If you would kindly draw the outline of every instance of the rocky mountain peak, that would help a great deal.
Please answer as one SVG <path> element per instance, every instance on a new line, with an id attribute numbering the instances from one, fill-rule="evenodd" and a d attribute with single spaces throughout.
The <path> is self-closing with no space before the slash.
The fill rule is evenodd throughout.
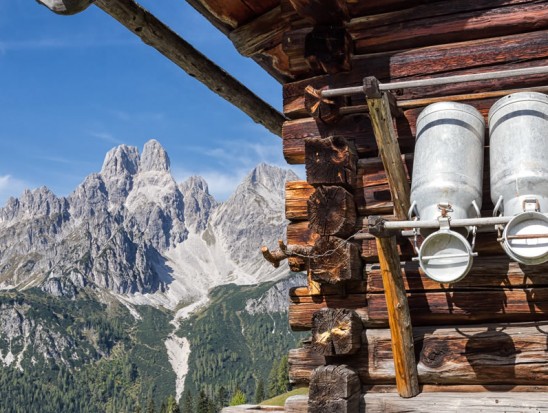
<path id="1" fill-rule="evenodd" d="M 207 182 L 201 176 L 192 176 L 179 185 L 180 190 L 183 195 L 184 205 L 184 210 L 185 222 L 188 228 L 198 232 L 205 230 L 211 213 L 218 204 L 212 195 L 210 195 Z"/>
<path id="2" fill-rule="evenodd" d="M 142 154 L 140 164 L 140 171 L 143 172 L 155 171 L 164 172 L 170 172 L 170 161 L 167 153 L 160 143 L 156 140 L 152 139 L 145 143 Z"/>
<path id="3" fill-rule="evenodd" d="M 137 173 L 139 166 L 139 156 L 138 149 L 132 146 L 128 146 L 123 144 L 112 149 L 106 154 L 101 171 L 102 177 L 107 180 L 111 178 L 117 177 L 128 174 L 133 175 Z"/>

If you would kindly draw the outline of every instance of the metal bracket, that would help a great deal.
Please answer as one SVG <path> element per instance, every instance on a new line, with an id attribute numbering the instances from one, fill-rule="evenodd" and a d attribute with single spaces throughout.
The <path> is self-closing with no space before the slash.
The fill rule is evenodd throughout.
<path id="1" fill-rule="evenodd" d="M 540 204 L 537 198 L 528 198 L 523 201 L 522 207 L 524 212 L 540 212 Z"/>

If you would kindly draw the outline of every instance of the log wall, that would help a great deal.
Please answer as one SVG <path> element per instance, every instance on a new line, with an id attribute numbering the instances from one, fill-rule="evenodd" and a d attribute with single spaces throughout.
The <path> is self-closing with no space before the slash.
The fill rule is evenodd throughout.
<path id="1" fill-rule="evenodd" d="M 286 189 L 287 244 L 316 249 L 322 239 L 336 235 L 345 238 L 352 232 L 367 232 L 367 218 L 374 214 L 393 220 L 394 210 L 388 180 L 381 160 L 364 95 L 356 95 L 327 102 L 314 97 L 314 90 L 338 88 L 361 85 L 365 76 L 375 76 L 381 83 L 548 65 L 548 2 L 522 0 L 394 1 L 347 3 L 347 19 L 342 25 L 352 39 L 353 45 L 347 70 L 328 71 L 310 63 L 307 36 L 316 26 L 295 19 L 283 35 L 283 46 L 293 80 L 283 85 L 283 109 L 288 119 L 283 126 L 283 152 L 288 164 L 307 164 L 307 181 L 288 182 Z M 470 391 L 548 385 L 547 341 L 548 295 L 548 265 L 529 267 L 510 261 L 497 241 L 497 233 L 478 233 L 475 250 L 479 253 L 467 278 L 453 285 L 440 284 L 428 279 L 411 259 L 415 253 L 408 238 L 397 238 L 403 283 L 410 310 L 420 387 L 446 391 L 451 386 Z M 289 321 L 291 328 L 299 331 L 315 329 L 314 319 L 327 308 L 352 310 L 363 322 L 362 340 L 355 353 L 333 356 L 317 343 L 316 332 L 310 344 L 290 352 L 290 377 L 295 384 L 308 384 L 314 370 L 322 365 L 345 364 L 355 371 L 370 391 L 395 383 L 387 306 L 375 237 L 357 242 L 363 267 L 361 280 L 354 275 L 346 281 L 328 276 L 315 277 L 313 272 L 323 265 L 321 256 L 312 259 L 313 264 L 293 259 L 294 268 L 312 271 L 312 279 L 319 282 L 314 291 L 306 286 L 293 289 L 290 294 Z M 491 106 L 501 97 L 519 90 L 531 90 L 548 93 L 548 75 L 532 75 L 511 78 L 396 91 L 393 113 L 395 130 L 408 182 L 411 178 L 417 117 L 425 106 L 436 101 L 453 100 L 473 105 L 486 117 Z M 318 170 L 332 168 L 327 154 L 318 165 L 318 153 L 307 149 L 321 140 L 334 137 L 344 142 L 358 157 L 350 169 L 355 173 L 355 181 L 336 184 L 341 188 L 326 188 L 318 178 Z M 482 215 L 491 216 L 493 207 L 490 197 L 488 138 L 486 142 Z M 332 225 L 325 224 L 333 217 Z"/>

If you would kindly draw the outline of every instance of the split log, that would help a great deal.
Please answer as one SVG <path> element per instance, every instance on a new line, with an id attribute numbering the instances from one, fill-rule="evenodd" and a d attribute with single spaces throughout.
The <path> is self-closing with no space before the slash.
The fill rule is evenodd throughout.
<path id="1" fill-rule="evenodd" d="M 321 237 L 316 242 L 312 250 L 312 257 L 310 261 L 310 269 L 312 280 L 323 283 L 336 284 L 343 281 L 354 280 L 358 280 L 363 278 L 363 269 L 358 244 L 335 237 Z"/>
<path id="2" fill-rule="evenodd" d="M 71 15 L 76 14 L 83 11 L 89 7 L 96 0 L 36 0 L 41 4 L 45 6 L 57 14 L 64 15 Z"/>
<path id="3" fill-rule="evenodd" d="M 356 224 L 356 210 L 353 196 L 345 188 L 334 186 L 320 186 L 316 190 L 309 198 L 307 204 L 309 223 L 311 230 L 323 236 L 347 237 L 354 232 Z"/>
<path id="4" fill-rule="evenodd" d="M 308 406 L 308 411 L 316 413 L 354 413 L 358 411 L 360 401 L 361 387 L 360 381 L 356 372 L 344 365 L 330 365 L 317 367 L 312 374 L 310 382 Z"/>
<path id="5" fill-rule="evenodd" d="M 548 333 L 548 322 L 516 324 L 494 324 L 437 328 L 431 327 L 415 327 L 413 333 L 419 361 L 417 368 L 419 380 L 421 384 L 454 385 L 467 385 L 478 384 L 488 387 L 492 385 L 523 386 L 544 385 L 548 382 L 548 350 L 546 344 Z M 344 359 L 344 363 L 356 370 L 363 384 L 387 384 L 395 382 L 395 373 L 390 340 L 390 331 L 386 329 L 364 329 L 362 343 L 366 343 L 357 355 Z M 321 365 L 334 362 L 336 358 L 320 357 L 306 344 L 304 348 L 289 351 L 290 380 L 305 385 L 309 380 L 314 369 Z"/>
<path id="6" fill-rule="evenodd" d="M 342 355 L 348 355 L 356 353 L 359 349 L 361 344 L 361 333 L 363 328 L 361 319 L 355 311 L 347 309 L 338 309 L 326 308 L 314 313 L 312 320 L 312 349 L 320 354 L 325 356 Z"/>
<path id="7" fill-rule="evenodd" d="M 312 327 L 312 318 L 315 312 L 325 308 L 344 308 L 358 310 L 358 314 L 363 320 L 366 315 L 365 306 L 366 308 L 366 295 L 362 293 L 352 293 L 344 297 L 339 295 L 326 295 L 314 296 L 309 294 L 306 288 L 306 295 L 290 295 L 289 316 L 289 325 L 293 331 L 309 331 Z M 382 324 L 386 325 L 386 321 Z"/>
<path id="8" fill-rule="evenodd" d="M 323 139 L 319 139 L 309 138 L 305 139 L 305 149 L 307 181 L 313 186 L 326 185 L 340 185 L 350 188 L 355 184 L 358 155 L 353 143 L 341 137 L 336 136 Z"/>

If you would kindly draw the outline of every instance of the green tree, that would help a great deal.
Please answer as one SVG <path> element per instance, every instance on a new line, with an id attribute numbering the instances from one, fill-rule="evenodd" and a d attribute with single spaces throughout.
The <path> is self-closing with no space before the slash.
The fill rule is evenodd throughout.
<path id="1" fill-rule="evenodd" d="M 189 391 L 187 391 L 184 396 L 183 407 L 183 413 L 193 413 L 194 411 L 194 403 L 192 393 Z"/>
<path id="2" fill-rule="evenodd" d="M 284 393 L 290 390 L 289 373 L 288 355 L 284 355 L 280 361 L 277 371 L 277 390 L 278 394 Z"/>
<path id="3" fill-rule="evenodd" d="M 274 397 L 279 394 L 278 390 L 277 381 L 279 362 L 275 360 L 272 365 L 272 367 L 269 373 L 268 380 L 268 397 L 270 398 Z"/>
<path id="4" fill-rule="evenodd" d="M 199 393 L 196 412 L 199 413 L 208 413 L 209 407 L 209 399 L 204 390 L 203 388 Z"/>
<path id="5" fill-rule="evenodd" d="M 217 403 L 219 410 L 220 410 L 227 405 L 228 394 L 224 386 L 222 386 L 218 389 L 217 398 Z"/>
<path id="6" fill-rule="evenodd" d="M 155 407 L 153 398 L 149 398 L 148 400 L 146 413 L 155 413 Z"/>
<path id="7" fill-rule="evenodd" d="M 246 403 L 247 401 L 245 394 L 238 388 L 237 388 L 232 397 L 229 403 L 229 406 L 236 406 L 241 405 Z"/>
<path id="8" fill-rule="evenodd" d="M 265 400 L 265 392 L 264 383 L 262 378 L 258 378 L 255 393 L 255 403 L 258 404 L 264 400 Z"/>

